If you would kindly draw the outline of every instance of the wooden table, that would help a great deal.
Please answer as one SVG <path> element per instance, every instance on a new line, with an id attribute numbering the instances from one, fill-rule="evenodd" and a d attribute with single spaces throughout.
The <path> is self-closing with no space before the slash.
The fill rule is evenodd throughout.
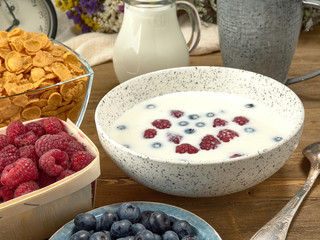
<path id="1" fill-rule="evenodd" d="M 301 153 L 302 149 L 309 144 L 320 140 L 320 76 L 304 82 L 294 84 L 289 86 L 303 101 L 306 112 L 305 125 L 302 139 L 295 152 L 285 166 L 270 178 L 258 185 L 244 191 L 226 196 L 207 198 L 191 198 L 171 196 L 150 189 L 132 180 L 114 164 L 104 151 L 98 139 L 95 126 L 94 115 L 96 107 L 102 97 L 110 90 L 118 84 L 113 68 L 112 61 L 98 66 L 93 67 L 95 74 L 90 100 L 81 128 L 93 141 L 100 150 L 101 168 L 101 175 L 98 180 L 95 206 L 98 207 L 114 203 L 128 201 L 145 201 L 160 202 L 175 205 L 191 211 L 205 220 L 214 227 L 223 240 L 249 239 L 254 233 L 278 212 L 300 188 L 305 182 L 309 168 L 309 162 Z M 287 240 L 320 240 L 320 188 L 318 180 L 298 211 L 290 227 Z M 296 53 L 288 77 L 294 77 L 320 68 L 320 26 L 313 31 L 302 33 Z M 223 66 L 220 52 L 202 56 L 191 56 L 190 65 L 206 65 Z"/>

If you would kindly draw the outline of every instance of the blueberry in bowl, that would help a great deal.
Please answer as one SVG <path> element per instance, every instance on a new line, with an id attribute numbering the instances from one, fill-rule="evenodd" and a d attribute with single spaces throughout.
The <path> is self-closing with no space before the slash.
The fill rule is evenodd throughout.
<path id="1" fill-rule="evenodd" d="M 49 240 L 56 240 L 60 239 L 73 240 L 81 240 L 85 239 L 96 240 L 100 239 L 109 240 L 117 239 L 124 240 L 214 240 L 222 240 L 217 232 L 207 223 L 202 219 L 192 213 L 178 207 L 166 204 L 147 202 L 125 202 L 101 207 L 85 213 L 80 213 L 71 221 L 58 230 Z"/>

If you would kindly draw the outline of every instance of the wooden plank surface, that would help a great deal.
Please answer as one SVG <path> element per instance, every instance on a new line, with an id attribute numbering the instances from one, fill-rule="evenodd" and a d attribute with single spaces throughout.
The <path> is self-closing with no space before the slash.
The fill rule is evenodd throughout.
<path id="1" fill-rule="evenodd" d="M 226 196 L 209 198 L 200 198 L 196 199 L 172 196 L 149 189 L 134 181 L 121 171 L 110 159 L 102 148 L 97 136 L 94 119 L 95 109 L 101 98 L 110 90 L 118 84 L 113 68 L 112 61 L 98 66 L 93 67 L 95 74 L 90 100 L 81 128 L 93 141 L 100 150 L 101 162 L 101 175 L 98 180 L 96 200 L 96 207 L 124 201 L 147 201 L 169 203 L 184 208 L 198 215 L 214 227 L 223 240 L 236 240 L 248 239 L 283 207 L 305 182 L 309 168 L 309 162 L 303 156 L 301 152 L 303 148 L 309 144 L 320 140 L 320 76 L 304 82 L 288 86 L 302 99 L 306 111 L 305 126 L 301 141 L 295 152 L 285 166 L 270 178 L 258 185 L 246 190 Z M 320 240 L 320 192 L 319 179 L 313 188 L 303 203 L 291 225 L 287 240 Z M 313 31 L 302 33 L 289 74 L 289 78 L 301 75 L 320 68 L 320 26 Z M 221 53 L 216 53 L 200 56 L 191 56 L 190 65 L 199 66 L 222 66 Z"/>

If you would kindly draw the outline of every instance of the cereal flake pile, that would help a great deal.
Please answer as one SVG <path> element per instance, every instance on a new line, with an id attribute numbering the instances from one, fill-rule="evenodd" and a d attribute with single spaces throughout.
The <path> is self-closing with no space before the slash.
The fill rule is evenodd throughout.
<path id="1" fill-rule="evenodd" d="M 60 45 L 56 45 L 43 33 L 26 32 L 22 29 L 16 28 L 10 32 L 0 31 L 0 127 L 6 126 L 11 122 L 17 120 L 24 121 L 44 117 L 56 116 L 64 120 L 68 118 L 75 122 L 82 105 L 85 96 L 87 87 L 87 78 L 85 77 L 56 86 L 51 86 L 76 77 L 82 76 L 84 73 L 81 62 L 73 52 Z"/>

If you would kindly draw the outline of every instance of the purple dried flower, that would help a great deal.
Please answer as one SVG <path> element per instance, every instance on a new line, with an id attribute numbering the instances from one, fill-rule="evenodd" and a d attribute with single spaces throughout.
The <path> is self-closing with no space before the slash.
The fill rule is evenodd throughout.
<path id="1" fill-rule="evenodd" d="M 85 33 L 92 32 L 92 28 L 85 24 L 82 24 L 81 27 L 82 32 Z"/>
<path id="2" fill-rule="evenodd" d="M 79 5 L 81 6 L 83 13 L 90 15 L 92 15 L 96 13 L 100 10 L 101 0 L 79 0 Z"/>

